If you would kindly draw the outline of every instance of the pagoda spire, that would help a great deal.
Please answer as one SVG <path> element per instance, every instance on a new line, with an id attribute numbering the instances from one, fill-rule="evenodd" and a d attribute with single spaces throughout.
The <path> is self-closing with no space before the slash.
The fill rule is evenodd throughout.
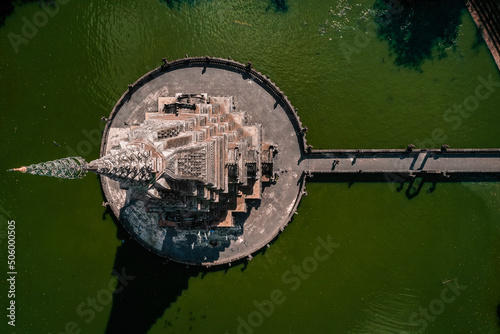
<path id="1" fill-rule="evenodd" d="M 124 184 L 147 184 L 155 178 L 155 163 L 151 156 L 151 152 L 145 150 L 131 149 L 122 149 L 90 162 L 87 166 L 87 170 L 91 171 L 99 175 L 105 176 Z"/>
<path id="2" fill-rule="evenodd" d="M 122 149 L 87 163 L 82 157 L 70 157 L 7 170 L 36 175 L 48 176 L 66 179 L 78 179 L 84 177 L 88 171 L 110 178 L 124 184 L 140 184 L 144 185 L 148 184 L 155 179 L 156 171 L 156 160 L 151 157 L 151 152 L 139 149 Z"/>
<path id="3" fill-rule="evenodd" d="M 84 177 L 87 172 L 87 163 L 83 158 L 79 157 L 68 157 L 66 158 L 60 159 L 31 165 L 18 168 L 9 169 L 8 171 L 16 171 L 24 173 L 29 173 L 33 175 L 38 175 L 54 177 L 66 179 L 78 179 Z"/>

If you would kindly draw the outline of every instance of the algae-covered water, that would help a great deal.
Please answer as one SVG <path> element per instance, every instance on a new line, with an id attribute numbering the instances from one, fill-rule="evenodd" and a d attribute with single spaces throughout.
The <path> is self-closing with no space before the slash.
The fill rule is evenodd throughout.
<path id="1" fill-rule="evenodd" d="M 64 180 L 6 173 L 7 168 L 79 154 L 88 161 L 98 157 L 102 121 L 128 86 L 147 71 L 161 64 L 160 58 L 177 59 L 187 55 L 229 57 L 241 62 L 251 61 L 256 69 L 270 76 L 299 111 L 302 122 L 308 127 L 307 142 L 317 148 L 403 148 L 412 143 L 420 147 L 500 147 L 500 74 L 462 1 L 441 0 L 430 7 L 401 10 L 395 0 L 387 10 L 382 1 L 307 1 L 153 0 L 135 1 L 59 0 L 56 7 L 40 7 L 38 2 L 16 7 L 0 29 L 0 200 L 1 314 L 0 333 L 271 333 L 500 333 L 497 306 L 500 302 L 500 184 L 492 182 L 424 184 L 414 197 L 416 184 L 356 183 L 311 183 L 293 221 L 269 248 L 249 262 L 224 270 L 206 271 L 163 262 L 131 241 L 101 205 L 103 200 L 98 179 L 92 174 L 81 180 Z M 16 243 L 16 271 L 15 298 L 8 297 L 7 234 L 9 221 L 15 221 Z M 9 301 L 15 300 L 15 327 L 7 325 Z"/>

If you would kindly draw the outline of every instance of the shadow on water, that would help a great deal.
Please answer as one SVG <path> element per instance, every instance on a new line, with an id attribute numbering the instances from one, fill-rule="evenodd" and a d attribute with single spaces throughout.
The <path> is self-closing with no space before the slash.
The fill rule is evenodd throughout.
<path id="1" fill-rule="evenodd" d="M 115 261 L 113 268 L 113 273 L 117 278 L 117 285 L 113 295 L 112 308 L 107 324 L 106 333 L 147 333 L 149 330 L 164 313 L 177 299 L 188 286 L 189 279 L 202 273 L 203 277 L 209 270 L 199 267 L 190 267 L 172 262 L 167 262 L 158 256 L 149 252 L 136 242 L 131 239 L 126 231 L 111 214 L 104 213 L 103 217 L 111 217 L 117 227 L 117 237 L 124 242 L 117 249 Z"/>
<path id="2" fill-rule="evenodd" d="M 500 182 L 500 173 L 469 173 L 453 174 L 445 176 L 441 174 L 412 177 L 406 175 L 394 173 L 383 174 L 373 173 L 326 173 L 324 174 L 315 174 L 307 177 L 307 182 L 332 183 L 347 183 L 349 189 L 357 183 L 385 183 L 389 185 L 389 190 L 401 193 L 404 189 L 404 194 L 408 199 L 412 199 L 418 196 L 425 187 L 427 193 L 433 193 L 437 189 L 439 184 L 444 183 L 482 182 Z"/>
<path id="3" fill-rule="evenodd" d="M 38 2 L 40 7 L 41 8 L 45 6 L 57 6 L 55 0 L 2 0 L 0 3 L 0 27 L 4 26 L 6 18 L 11 15 L 14 11 L 16 6 L 21 6 L 29 3 L 33 3 Z"/>
<path id="4" fill-rule="evenodd" d="M 288 8 L 287 0 L 270 0 L 270 3 L 268 7 L 267 6 L 267 10 L 273 9 L 277 12 L 283 12 L 283 13 L 287 12 L 289 7 Z"/>
<path id="5" fill-rule="evenodd" d="M 374 7 L 377 13 L 378 35 L 382 40 L 388 41 L 390 50 L 395 56 L 395 64 L 419 70 L 426 59 L 432 59 L 434 53 L 439 60 L 447 56 L 447 49 L 454 47 L 462 15 L 466 10 L 464 2 L 460 0 L 436 0 L 432 1 L 406 0 L 393 1 L 389 0 L 375 0 Z"/>
<path id="6" fill-rule="evenodd" d="M 183 3 L 187 4 L 191 6 L 194 6 L 202 1 L 212 1 L 210 0 L 160 0 L 160 2 L 164 3 L 170 8 L 175 8 L 180 9 L 180 8 Z M 266 10 L 270 10 L 273 9 L 277 12 L 286 12 L 288 11 L 288 7 L 287 0 L 269 0 L 270 3 Z"/>
<path id="7" fill-rule="evenodd" d="M 473 43 L 471 49 L 476 50 L 478 53 L 480 45 L 486 45 L 484 38 L 483 38 L 479 29 L 476 29 L 475 34 L 475 38 Z"/>
<path id="8" fill-rule="evenodd" d="M 498 319 L 498 325 L 500 328 L 500 302 L 497 306 L 496 310 L 496 314 Z"/>
<path id="9" fill-rule="evenodd" d="M 179 9 L 183 3 L 187 4 L 191 6 L 194 6 L 202 1 L 211 1 L 209 0 L 160 0 L 160 2 L 165 4 L 168 6 L 166 7 Z"/>

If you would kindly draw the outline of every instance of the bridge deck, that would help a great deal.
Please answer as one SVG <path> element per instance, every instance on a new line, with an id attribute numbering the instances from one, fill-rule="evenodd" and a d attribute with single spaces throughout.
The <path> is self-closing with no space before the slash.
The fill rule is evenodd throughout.
<path id="1" fill-rule="evenodd" d="M 487 173 L 500 173 L 500 149 L 493 149 L 447 150 L 443 152 L 439 150 L 415 150 L 410 151 L 400 150 L 314 150 L 305 155 L 299 164 L 307 174 L 340 174 L 363 173 L 381 174 L 394 173 L 413 176 L 433 174 L 449 175 L 460 173 L 464 174 Z"/>

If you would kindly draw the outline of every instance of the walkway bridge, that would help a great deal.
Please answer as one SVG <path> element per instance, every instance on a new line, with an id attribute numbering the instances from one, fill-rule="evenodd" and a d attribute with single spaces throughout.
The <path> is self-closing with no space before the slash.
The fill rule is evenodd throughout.
<path id="1" fill-rule="evenodd" d="M 371 149 L 357 150 L 312 150 L 304 154 L 299 164 L 308 176 L 314 179 L 325 179 L 333 181 L 353 181 L 366 180 L 396 182 L 417 177 L 422 177 L 438 181 L 490 180 L 500 181 L 500 149 L 451 149 L 447 148 L 437 149 L 414 149 L 410 147 L 405 150 L 376 150 Z"/>

